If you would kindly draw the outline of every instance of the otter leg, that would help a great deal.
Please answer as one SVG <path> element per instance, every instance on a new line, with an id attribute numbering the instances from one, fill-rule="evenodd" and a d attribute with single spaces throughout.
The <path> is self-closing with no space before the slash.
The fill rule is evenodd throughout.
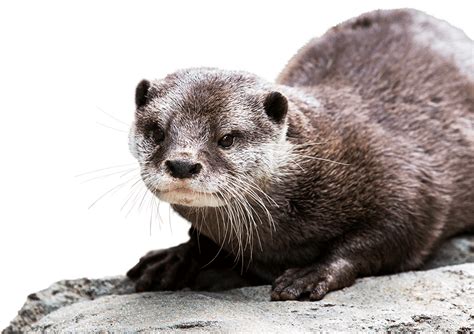
<path id="1" fill-rule="evenodd" d="M 135 281 L 135 288 L 137 292 L 160 290 L 176 290 L 192 286 L 206 258 L 210 256 L 207 253 L 216 254 L 212 252 L 218 247 L 212 241 L 202 236 L 198 236 L 195 230 L 191 228 L 189 233 L 191 239 L 187 242 L 171 248 L 162 250 L 152 251 L 143 256 L 136 265 L 127 272 L 127 276 L 131 279 Z"/>
<path id="2" fill-rule="evenodd" d="M 383 270 L 389 272 L 398 270 L 402 267 L 408 268 L 410 263 L 416 263 L 410 255 L 402 250 L 409 249 L 407 245 L 402 244 L 411 238 L 388 240 L 380 237 L 381 234 L 374 235 L 367 233 L 356 233 L 344 236 L 335 243 L 319 261 L 309 266 L 301 268 L 292 268 L 287 270 L 273 282 L 271 300 L 299 300 L 303 299 L 316 300 L 322 299 L 328 292 L 340 289 L 352 285 L 357 277 L 376 274 Z"/>
<path id="3" fill-rule="evenodd" d="M 339 259 L 327 260 L 321 263 L 302 268 L 294 268 L 286 270 L 281 276 L 276 279 L 272 287 L 271 299 L 276 301 L 281 300 L 297 300 L 307 298 L 311 300 L 320 300 L 330 291 L 340 289 L 352 285 L 357 276 L 357 272 L 350 262 L 340 257 Z"/>
<path id="4" fill-rule="evenodd" d="M 197 274 L 199 267 L 197 262 L 194 257 L 193 250 L 194 246 L 192 242 L 188 241 L 175 247 L 163 250 L 154 251 L 150 252 L 143 256 L 137 264 L 127 272 L 127 276 L 135 281 L 135 290 L 139 292 L 157 290 L 175 290 L 183 288 L 187 286 Z"/>

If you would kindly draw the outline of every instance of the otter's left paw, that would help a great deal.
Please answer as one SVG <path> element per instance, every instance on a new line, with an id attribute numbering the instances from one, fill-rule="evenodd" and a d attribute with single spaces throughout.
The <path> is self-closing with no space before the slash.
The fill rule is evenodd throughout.
<path id="1" fill-rule="evenodd" d="M 272 287 L 271 299 L 274 301 L 295 300 L 301 300 L 309 298 L 310 301 L 321 300 L 328 292 L 346 287 L 352 285 L 355 280 L 356 276 L 354 269 L 347 261 L 339 260 L 326 264 L 320 264 L 304 268 L 294 268 L 286 270 L 281 276 L 276 279 Z"/>

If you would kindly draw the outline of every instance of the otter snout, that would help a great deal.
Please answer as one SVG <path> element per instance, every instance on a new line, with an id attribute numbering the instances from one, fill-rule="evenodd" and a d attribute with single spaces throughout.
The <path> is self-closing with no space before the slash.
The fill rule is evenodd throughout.
<path id="1" fill-rule="evenodd" d="M 166 160 L 165 162 L 166 170 L 172 177 L 181 179 L 190 178 L 200 172 L 202 168 L 202 165 L 189 160 Z"/>

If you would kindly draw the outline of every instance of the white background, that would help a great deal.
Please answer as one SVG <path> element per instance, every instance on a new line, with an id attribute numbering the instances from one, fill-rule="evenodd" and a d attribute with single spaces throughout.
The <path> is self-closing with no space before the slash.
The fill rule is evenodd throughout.
<path id="1" fill-rule="evenodd" d="M 169 218 L 167 205 L 161 205 L 162 224 L 153 216 L 150 231 L 150 196 L 146 196 L 140 212 L 137 207 L 144 194 L 143 187 L 130 189 L 131 182 L 120 187 L 88 209 L 89 205 L 110 189 L 138 175 L 136 170 L 123 175 L 130 168 L 136 168 L 127 148 L 127 125 L 133 118 L 135 85 L 143 78 L 156 78 L 180 68 L 194 66 L 211 66 L 252 71 L 272 81 L 291 56 L 309 39 L 322 33 L 335 24 L 366 11 L 381 8 L 414 7 L 446 20 L 461 28 L 472 38 L 474 34 L 473 9 L 467 1 L 294 1 L 216 1 L 130 2 L 3 1 L 0 5 L 0 158 L 0 329 L 5 327 L 25 300 L 27 294 L 43 288 L 60 279 L 123 274 L 146 250 L 170 246 L 186 239 L 187 226 L 175 215 Z M 80 174 L 102 168 L 130 164 L 76 177 Z M 128 196 L 137 188 L 140 192 L 121 209 Z M 129 210 L 134 201 L 137 205 Z"/>

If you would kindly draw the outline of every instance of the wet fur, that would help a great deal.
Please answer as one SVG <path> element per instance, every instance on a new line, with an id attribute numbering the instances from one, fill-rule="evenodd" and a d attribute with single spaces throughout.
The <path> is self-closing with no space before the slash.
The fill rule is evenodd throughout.
<path id="1" fill-rule="evenodd" d="M 234 277 L 240 277 L 236 286 L 243 285 L 242 277 L 248 279 L 247 284 L 273 283 L 272 299 L 280 300 L 309 298 L 313 300 L 322 298 L 327 292 L 350 285 L 357 277 L 417 269 L 444 238 L 474 229 L 474 64 L 466 56 L 474 46 L 472 41 L 455 28 L 414 10 L 374 11 L 338 25 L 302 48 L 282 72 L 275 84 L 267 83 L 251 74 L 207 69 L 194 69 L 180 72 L 154 84 L 156 88 L 148 100 L 159 101 L 160 93 L 166 95 L 174 84 L 179 88 L 172 97 L 178 104 L 193 98 L 200 110 L 226 111 L 224 115 L 237 123 L 247 121 L 255 126 L 247 134 L 254 148 L 242 155 L 240 168 L 223 154 L 209 154 L 209 166 L 220 166 L 214 174 L 239 173 L 239 169 L 252 170 L 255 181 L 273 201 L 263 198 L 275 226 L 264 224 L 267 218 L 260 205 L 254 207 L 261 220 L 253 239 L 242 247 L 236 233 L 250 233 L 245 229 L 223 232 L 226 228 L 220 208 L 207 207 L 199 209 L 173 204 L 174 209 L 192 223 L 190 243 L 196 245 L 199 234 L 211 245 L 217 246 L 218 258 L 232 268 L 233 255 L 240 254 Z M 156 271 L 150 271 L 145 257 L 128 275 L 140 283 L 138 290 L 173 288 L 159 283 L 166 275 L 165 264 L 155 266 Z M 279 90 L 288 100 L 288 114 L 281 124 L 270 119 L 261 110 L 266 94 Z M 153 105 L 137 113 L 137 131 L 158 107 Z M 202 270 L 197 269 L 184 285 L 194 287 Z M 186 255 L 205 262 L 213 258 L 199 256 L 196 247 Z M 439 38 L 433 47 L 428 32 L 435 31 Z M 202 85 L 184 85 L 181 80 L 194 80 Z M 173 273 L 171 280 L 180 281 L 184 274 Z M 218 276 L 211 280 L 221 284 Z M 279 139 L 282 133 L 287 136 L 283 141 Z M 449 40 L 455 34 L 456 42 Z M 254 99 L 243 98 L 247 94 Z"/>

